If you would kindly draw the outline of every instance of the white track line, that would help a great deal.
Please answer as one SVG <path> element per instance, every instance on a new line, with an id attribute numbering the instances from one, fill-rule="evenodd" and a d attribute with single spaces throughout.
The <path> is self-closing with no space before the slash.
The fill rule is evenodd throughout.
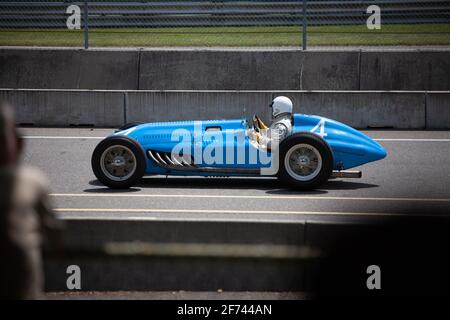
<path id="1" fill-rule="evenodd" d="M 398 213 L 384 213 L 362 212 L 327 212 L 305 211 L 289 211 L 267 210 L 216 210 L 194 209 L 135 209 L 125 209 L 103 208 L 58 208 L 53 210 L 59 213 L 72 213 L 76 212 L 97 213 L 175 213 L 206 214 L 241 214 L 246 215 L 250 214 L 265 215 L 309 215 L 332 216 L 404 216 L 404 214 Z M 445 216 L 445 214 L 439 215 L 433 214 L 430 216 Z M 430 214 L 423 214 L 429 218 Z"/>
<path id="2" fill-rule="evenodd" d="M 195 198 L 206 199 L 210 198 L 223 199 L 251 199 L 274 200 L 329 200 L 372 201 L 390 201 L 419 202 L 450 202 L 450 199 L 440 198 L 399 198 L 379 197 L 381 198 L 373 197 L 343 197 L 321 196 L 285 196 L 255 195 L 215 195 L 193 194 L 139 194 L 117 193 L 100 194 L 100 193 L 95 194 L 81 193 L 53 193 L 49 196 L 56 197 L 85 197 L 114 198 L 118 197 L 137 198 Z"/>
<path id="3" fill-rule="evenodd" d="M 373 140 L 378 141 L 392 141 L 411 142 L 450 142 L 450 139 L 425 139 L 427 138 L 422 139 L 404 138 L 381 138 L 377 139 L 373 139 Z"/>
<path id="4" fill-rule="evenodd" d="M 81 139 L 103 140 L 106 136 L 101 137 L 91 136 L 25 136 L 22 138 L 29 139 Z M 417 138 L 419 139 L 409 138 L 377 138 L 379 139 L 374 139 L 372 140 L 379 141 L 389 141 L 410 142 L 450 142 L 450 139 L 429 139 L 423 138 L 425 139 Z"/>
<path id="5" fill-rule="evenodd" d="M 184 222 L 188 221 L 203 222 L 233 222 L 237 221 L 242 222 L 250 222 L 265 223 L 269 222 L 271 223 L 275 222 L 290 223 L 297 223 L 299 220 L 287 220 L 279 221 L 280 217 L 274 218 L 264 218 L 258 217 L 257 220 L 249 218 L 235 217 L 230 218 L 218 217 L 198 217 L 192 216 L 188 217 L 168 216 L 161 217 L 145 215 L 146 216 L 107 216 L 99 214 L 98 215 L 92 214 L 88 214 L 80 215 L 80 212 L 76 213 L 58 212 L 57 216 L 62 219 L 75 220 L 110 220 L 117 221 L 115 220 L 126 221 L 173 221 Z"/>
<path id="6" fill-rule="evenodd" d="M 88 136 L 23 136 L 24 139 L 91 139 L 100 140 L 105 138 L 107 136 L 102 137 Z"/>

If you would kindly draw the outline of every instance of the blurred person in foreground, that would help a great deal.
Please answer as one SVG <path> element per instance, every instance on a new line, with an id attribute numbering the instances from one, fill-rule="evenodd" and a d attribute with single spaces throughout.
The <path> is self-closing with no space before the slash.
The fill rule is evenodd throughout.
<path id="1" fill-rule="evenodd" d="M 21 165 L 19 159 L 22 148 L 22 140 L 16 129 L 12 107 L 0 102 L 0 145 L 2 149 L 0 153 L 0 299 L 40 299 L 44 288 L 44 281 L 42 257 L 43 248 L 51 246 L 59 241 L 60 222 L 56 219 L 50 207 L 47 190 L 48 183 L 44 175 L 37 170 Z"/>

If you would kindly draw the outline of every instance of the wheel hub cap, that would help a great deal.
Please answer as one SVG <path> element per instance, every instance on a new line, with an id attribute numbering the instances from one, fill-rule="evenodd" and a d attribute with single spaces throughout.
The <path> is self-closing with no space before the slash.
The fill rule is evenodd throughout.
<path id="1" fill-rule="evenodd" d="M 120 156 L 116 157 L 115 157 L 111 164 L 113 166 L 117 167 L 121 167 L 125 165 L 125 161 L 124 157 Z"/>
<path id="2" fill-rule="evenodd" d="M 135 172 L 136 168 L 136 159 L 132 151 L 128 148 L 124 146 L 120 145 L 116 145 L 110 147 L 104 151 L 102 155 L 101 162 L 101 167 L 104 174 L 110 179 L 116 181 L 122 181 L 127 179 Z"/>
<path id="3" fill-rule="evenodd" d="M 305 156 L 301 156 L 298 158 L 298 162 L 297 162 L 299 166 L 308 166 L 310 164 L 310 160 L 309 157 Z"/>
<path id="4" fill-rule="evenodd" d="M 294 178 L 301 181 L 307 181 L 314 178 L 319 172 L 321 168 L 322 164 L 322 159 L 320 154 L 318 150 L 314 147 L 308 144 L 299 144 L 294 146 L 287 152 L 285 160 L 285 167 L 290 175 Z"/>

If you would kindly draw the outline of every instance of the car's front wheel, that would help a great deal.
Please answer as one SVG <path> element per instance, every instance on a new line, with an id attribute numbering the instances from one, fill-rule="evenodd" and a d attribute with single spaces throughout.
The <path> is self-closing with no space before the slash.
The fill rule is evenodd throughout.
<path id="1" fill-rule="evenodd" d="M 98 144 L 93 153 L 91 161 L 92 168 L 95 175 L 99 181 L 110 188 L 119 189 L 123 189 L 131 187 L 141 179 L 145 172 L 145 156 L 143 150 L 135 140 L 124 136 L 113 136 L 104 140 Z"/>
<path id="2" fill-rule="evenodd" d="M 331 175 L 333 168 L 333 154 L 327 142 L 317 135 L 309 133 L 300 133 L 288 137 L 280 144 L 280 156 L 278 177 L 284 182 L 295 188 L 304 190 L 313 189 L 318 187 L 328 180 Z"/>

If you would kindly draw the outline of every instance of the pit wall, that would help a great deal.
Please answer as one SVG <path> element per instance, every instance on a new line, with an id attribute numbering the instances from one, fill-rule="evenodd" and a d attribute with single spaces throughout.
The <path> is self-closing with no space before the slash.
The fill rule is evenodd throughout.
<path id="1" fill-rule="evenodd" d="M 8 102 L 15 107 L 17 123 L 23 125 L 48 126 L 74 126 L 117 127 L 130 122 L 151 122 L 181 120 L 233 119 L 257 114 L 267 121 L 270 120 L 270 103 L 275 96 L 282 95 L 290 97 L 294 104 L 294 112 L 325 116 L 345 123 L 357 128 L 431 129 L 450 129 L 450 92 L 406 91 L 206 91 L 132 91 L 110 90 L 90 90 L 0 89 L 0 99 Z"/>

